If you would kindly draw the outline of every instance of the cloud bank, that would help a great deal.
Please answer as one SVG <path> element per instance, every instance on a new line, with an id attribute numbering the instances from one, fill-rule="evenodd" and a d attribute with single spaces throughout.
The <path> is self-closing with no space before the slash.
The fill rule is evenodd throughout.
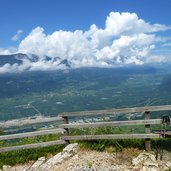
<path id="1" fill-rule="evenodd" d="M 45 56 L 55 57 L 59 57 L 64 60 L 66 58 L 73 68 L 82 67 L 109 67 L 118 65 L 133 64 L 143 64 L 149 62 L 160 62 L 167 59 L 160 55 L 153 54 L 153 50 L 155 49 L 158 44 L 162 43 L 169 44 L 167 38 L 160 37 L 158 32 L 165 31 L 171 29 L 171 27 L 166 25 L 158 24 L 152 24 L 147 22 L 142 19 L 138 18 L 137 14 L 127 12 L 123 13 L 115 12 L 111 12 L 106 19 L 104 28 L 98 28 L 98 26 L 94 24 L 90 26 L 89 30 L 85 31 L 79 30 L 72 31 L 74 32 L 60 30 L 55 32 L 51 34 L 45 34 L 43 27 L 37 27 L 33 29 L 29 35 L 22 40 L 16 52 L 17 53 L 31 54 L 35 54 L 39 56 L 37 63 L 33 63 L 23 62 L 22 66 L 12 66 L 17 70 L 23 70 L 29 66 L 30 70 L 42 69 L 59 69 L 59 65 L 53 61 L 49 62 L 45 61 Z M 0 49 L 1 54 L 5 52 L 9 54 L 9 50 Z M 11 66 L 6 66 L 9 68 Z"/>
<path id="2" fill-rule="evenodd" d="M 20 35 L 21 35 L 23 31 L 22 30 L 18 30 L 16 34 L 10 39 L 13 41 L 18 41 L 20 37 Z"/>

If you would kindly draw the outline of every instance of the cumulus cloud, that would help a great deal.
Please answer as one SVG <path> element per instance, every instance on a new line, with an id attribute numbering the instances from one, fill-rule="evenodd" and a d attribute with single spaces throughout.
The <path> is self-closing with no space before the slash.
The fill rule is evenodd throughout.
<path id="1" fill-rule="evenodd" d="M 17 52 L 19 50 L 17 48 L 13 47 L 10 47 L 6 48 L 0 48 L 0 55 L 9 55 Z"/>
<path id="2" fill-rule="evenodd" d="M 13 36 L 12 36 L 11 40 L 14 41 L 15 41 L 19 40 L 20 36 L 21 35 L 23 31 L 22 30 L 18 30 L 16 34 Z"/>
<path id="3" fill-rule="evenodd" d="M 55 32 L 51 34 L 45 34 L 43 27 L 37 27 L 32 30 L 30 34 L 21 41 L 18 48 L 17 53 L 34 54 L 39 55 L 39 60 L 33 63 L 23 62 L 22 66 L 11 66 L 14 70 L 18 67 L 18 70 L 24 70 L 25 67 L 31 70 L 44 69 L 46 70 L 51 69 L 59 69 L 59 63 L 54 60 L 48 61 L 45 60 L 45 56 L 49 56 L 53 58 L 58 57 L 62 60 L 66 59 L 70 63 L 72 67 L 89 67 L 93 66 L 102 67 L 110 67 L 115 65 L 134 64 L 142 64 L 149 61 L 154 60 L 160 61 L 163 57 L 158 57 L 153 55 L 152 53 L 158 43 L 168 43 L 166 39 L 162 37 L 158 36 L 157 32 L 165 31 L 171 29 L 171 27 L 166 25 L 158 24 L 152 24 L 141 19 L 134 13 L 124 12 L 126 13 L 111 12 L 106 19 L 104 28 L 100 28 L 93 23 L 87 31 L 78 30 L 72 31 L 74 32 L 60 30 Z M 18 31 L 16 35 L 21 34 L 22 31 Z M 9 68 L 9 66 L 4 66 L 5 68 Z M 15 40 L 19 37 L 16 36 Z"/>

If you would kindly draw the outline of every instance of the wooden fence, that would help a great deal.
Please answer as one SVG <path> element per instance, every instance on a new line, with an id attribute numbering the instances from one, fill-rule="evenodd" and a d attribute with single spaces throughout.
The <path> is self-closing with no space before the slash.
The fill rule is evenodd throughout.
<path id="1" fill-rule="evenodd" d="M 40 118 L 32 119 L 31 118 L 25 119 L 13 120 L 4 122 L 0 122 L 0 128 L 4 128 L 3 129 L 14 127 L 13 128 L 24 126 L 32 125 L 36 124 L 40 124 L 52 122 L 59 122 L 60 125 L 61 120 L 63 123 L 63 118 L 61 117 L 38 117 Z M 3 135 L 0 136 L 0 141 L 5 140 L 19 139 L 23 138 L 40 136 L 54 134 L 63 134 L 65 133 L 65 129 L 59 128 L 54 128 L 52 129 L 42 130 L 30 132 L 19 133 L 15 134 Z M 61 144 L 66 144 L 66 141 L 59 139 L 59 140 L 44 142 L 37 143 L 31 144 L 20 145 L 16 146 L 4 147 L 0 148 L 0 152 L 4 152 L 18 150 L 36 148 L 40 147 L 44 147 Z"/>
<path id="2" fill-rule="evenodd" d="M 72 140 L 98 140 L 107 139 L 105 140 L 114 139 L 145 139 L 145 147 L 148 152 L 151 148 L 151 139 L 156 138 L 161 138 L 159 134 L 151 133 L 151 129 L 150 126 L 153 125 L 161 124 L 162 120 L 160 119 L 150 119 L 150 112 L 157 111 L 167 111 L 171 110 L 171 105 L 167 105 L 163 106 L 150 106 L 131 108 L 114 109 L 106 110 L 102 110 L 86 111 L 61 113 L 58 117 L 42 117 L 34 119 L 24 119 L 8 121 L 4 122 L 0 122 L 0 128 L 5 129 L 11 127 L 16 127 L 44 123 L 55 122 L 62 122 L 62 124 L 60 123 L 58 128 L 49 129 L 30 132 L 21 133 L 6 135 L 0 135 L 0 141 L 5 140 L 15 139 L 29 137 L 33 137 L 37 136 L 42 135 L 56 134 L 61 133 L 62 135 L 59 140 L 45 142 L 30 144 L 16 146 L 6 147 L 0 148 L 0 152 L 12 151 L 17 150 L 35 148 L 39 147 L 43 147 L 60 144 L 64 144 L 68 143 Z M 115 134 L 93 135 L 90 134 L 86 135 L 70 135 L 70 129 L 75 128 L 79 129 L 88 128 L 106 127 L 109 126 L 111 127 L 126 126 L 130 125 L 144 125 L 144 133 L 124 134 Z M 144 113 L 144 120 L 139 120 L 117 121 L 109 121 L 82 123 L 72 123 L 68 120 L 73 119 L 76 121 L 81 117 L 93 117 L 110 115 L 125 114 L 129 114 L 131 113 Z"/>

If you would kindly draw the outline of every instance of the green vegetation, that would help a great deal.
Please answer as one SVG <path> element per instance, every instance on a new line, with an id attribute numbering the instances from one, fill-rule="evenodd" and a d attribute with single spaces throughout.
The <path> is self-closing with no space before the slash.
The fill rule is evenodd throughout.
<path id="1" fill-rule="evenodd" d="M 141 67 L 140 66 L 135 69 L 130 68 L 98 69 L 92 68 L 72 70 L 66 72 L 58 71 L 50 72 L 34 72 L 6 75 L 0 75 L 0 120 L 6 120 L 24 117 L 33 116 L 37 114 L 40 114 L 48 116 L 56 116 L 58 113 L 70 111 L 91 110 L 138 106 L 153 105 L 164 105 L 171 104 L 171 95 L 168 89 L 161 88 L 166 84 L 165 77 L 168 73 L 160 69 Z M 152 115 L 155 117 L 162 116 L 159 112 L 158 114 Z M 169 83 L 167 87 L 171 87 Z"/>
<path id="2" fill-rule="evenodd" d="M 129 140 L 100 140 L 82 141 L 78 141 L 82 149 L 90 149 L 99 151 L 103 151 L 105 150 L 109 152 L 114 152 L 123 151 L 127 150 L 127 153 L 130 149 L 130 153 L 135 156 L 137 155 L 138 149 L 144 149 L 144 140 L 138 139 L 133 139 Z M 53 155 L 57 153 L 63 149 L 64 145 L 57 145 L 55 146 L 47 147 L 43 148 L 39 148 L 26 150 L 22 150 L 10 152 L 0 153 L 0 168 L 4 165 L 13 165 L 27 162 L 30 160 L 36 160 L 40 157 L 43 156 L 47 157 Z M 144 132 L 144 128 L 143 126 L 139 127 L 135 126 L 125 126 L 121 127 L 114 127 L 98 128 L 92 129 L 88 128 L 84 129 L 71 129 L 70 131 L 70 135 L 89 134 L 99 134 L 97 135 L 104 134 L 115 134 L 128 133 L 132 133 L 132 128 L 133 128 L 135 132 Z M 0 147 L 27 144 L 39 142 L 50 141 L 54 140 L 59 139 L 60 135 L 58 134 L 59 135 L 54 135 L 38 136 L 34 138 L 24 138 L 21 140 L 1 141 L 0 143 Z M 162 141 L 163 145 L 167 150 L 171 150 L 170 147 L 171 140 L 169 139 L 164 139 L 166 140 Z M 157 141 L 159 140 L 153 140 L 152 143 L 152 148 L 155 150 L 157 146 Z M 72 143 L 76 141 L 71 141 L 71 143 Z M 90 165 L 92 164 L 87 161 Z"/>
<path id="3" fill-rule="evenodd" d="M 107 149 L 105 148 L 113 147 L 113 150 L 116 151 L 121 151 L 126 148 L 132 148 L 145 149 L 144 144 L 144 140 L 142 139 L 126 139 L 122 140 L 97 140 L 83 141 L 79 141 L 82 148 L 88 148 L 99 151 L 103 151 Z M 140 133 L 144 133 L 144 126 L 121 126 L 119 127 L 113 127 L 97 128 L 93 129 L 89 128 L 83 129 L 70 129 L 70 134 L 73 135 L 93 135 L 112 134 L 123 134 Z M 156 146 L 156 142 L 154 139 L 152 142 L 152 148 L 155 148 Z M 153 126 L 152 129 L 159 129 L 160 127 L 158 124 L 157 126 Z"/>
<path id="4" fill-rule="evenodd" d="M 87 68 L 64 71 L 34 72 L 29 72 L 17 74 L 10 74 L 0 75 L 0 120 L 6 120 L 33 116 L 38 115 L 51 116 L 55 116 L 62 112 L 72 111 L 105 109 L 126 107 L 130 107 L 150 105 L 164 105 L 171 104 L 170 81 L 171 76 L 170 75 L 171 71 L 170 66 L 157 66 L 152 67 L 148 66 L 139 66 L 135 67 L 115 68 L 107 69 Z M 0 153 L 0 166 L 7 164 L 11 165 L 25 162 L 29 160 L 35 160 L 39 157 L 54 154 L 62 150 L 63 145 L 57 145 L 57 146 L 12 152 Z M 144 140 L 101 140 L 99 141 L 81 141 L 79 142 L 82 148 L 89 148 L 101 151 L 105 150 L 113 152 L 133 148 L 144 149 Z M 127 127 L 125 126 L 112 128 L 112 127 L 92 129 L 71 129 L 71 135 L 82 134 L 98 134 L 129 133 L 144 132 L 144 126 Z M 59 135 L 52 135 L 48 136 L 39 136 L 35 138 L 26 138 L 22 140 L 4 141 L 0 141 L 0 147 L 7 146 L 54 140 L 59 138 Z M 143 115 L 141 114 L 136 114 L 134 115 L 118 115 L 113 117 L 112 120 L 142 119 Z M 160 118 L 164 114 L 171 115 L 167 111 L 166 113 L 159 112 L 157 113 L 151 113 L 151 118 Z M 164 140 L 165 145 L 170 151 L 169 140 Z M 156 148 L 156 140 L 152 141 L 153 148 Z M 160 127 L 152 126 L 152 130 L 160 129 Z M 79 118 L 85 120 L 87 118 Z M 4 134 L 1 130 L 0 134 Z M 135 149 L 134 155 L 136 155 L 136 151 Z"/>
<path id="5" fill-rule="evenodd" d="M 0 167 L 2 167 L 4 165 L 14 165 L 24 163 L 29 161 L 30 160 L 37 160 L 39 157 L 43 156 L 47 157 L 55 154 L 63 150 L 64 145 L 54 145 L 56 146 L 52 146 L 46 147 L 33 149 L 23 150 L 19 150 L 15 151 L 7 152 L 0 153 Z M 0 147 L 12 146 L 19 145 L 35 143 L 42 142 L 50 141 L 54 140 L 59 139 L 60 135 L 48 135 L 44 136 L 38 136 L 34 138 L 26 138 L 15 140 L 1 141 L 0 143 Z"/>
<path id="6" fill-rule="evenodd" d="M 63 147 L 62 145 L 57 145 L 55 146 L 47 147 L 34 149 L 24 150 L 10 152 L 0 153 L 0 167 L 2 167 L 4 165 L 14 165 L 23 163 L 27 162 L 31 160 L 36 160 L 40 157 L 43 156 L 47 157 L 55 154 L 61 151 Z"/>
<path id="7" fill-rule="evenodd" d="M 36 160 L 40 157 L 43 156 L 47 157 L 55 154 L 63 150 L 64 145 L 57 145 L 55 146 L 47 147 L 43 148 L 39 148 L 26 150 L 22 150 L 14 151 L 10 152 L 0 153 L 0 167 L 2 167 L 4 165 L 14 165 L 24 163 L 29 161 L 30 160 Z M 87 148 L 99 151 L 103 151 L 109 149 L 107 148 L 112 147 L 113 152 L 120 151 L 124 149 L 125 148 L 135 148 L 139 147 L 141 150 L 143 147 L 143 143 L 145 143 L 141 140 L 102 140 L 98 141 L 79 141 L 81 148 Z M 41 142 L 37 140 L 37 138 L 33 140 L 33 139 L 28 138 L 23 140 L 22 143 L 15 143 L 15 145 L 27 144 L 35 142 Z M 51 138 L 46 136 L 46 141 L 48 138 L 48 141 L 52 139 Z M 7 144 L 5 144 L 5 143 L 1 143 L 1 147 Z"/>

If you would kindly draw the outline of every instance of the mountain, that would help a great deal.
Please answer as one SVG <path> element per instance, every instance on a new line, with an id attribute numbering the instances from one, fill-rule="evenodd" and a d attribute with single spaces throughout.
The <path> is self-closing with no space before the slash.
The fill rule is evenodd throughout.
<path id="1" fill-rule="evenodd" d="M 16 53 L 18 54 L 4 55 L 0 55 L 0 74 L 7 73 L 14 73 L 26 71 L 36 71 L 61 70 L 75 68 L 79 68 L 79 64 L 75 64 L 75 61 L 68 60 L 67 58 L 56 57 L 46 56 L 39 56 L 34 54 L 30 54 Z M 125 65 L 118 67 L 113 63 L 109 62 L 111 63 L 108 63 L 110 67 L 112 66 L 116 68 L 122 68 L 118 70 L 120 71 L 118 72 L 123 72 L 127 71 L 128 73 L 139 72 L 141 73 L 154 72 L 155 68 L 159 68 L 163 69 L 164 68 L 168 70 L 170 70 L 170 64 L 163 64 L 160 66 L 158 65 L 157 67 L 155 64 L 133 65 Z M 93 65 L 94 68 L 97 66 Z"/>
<path id="2" fill-rule="evenodd" d="M 3 65 L 8 64 L 12 65 L 16 64 L 20 65 L 27 61 L 28 64 L 28 62 L 31 63 L 35 63 L 40 61 L 47 62 L 52 62 L 52 63 L 56 62 L 59 66 L 62 65 L 67 66 L 65 67 L 70 68 L 71 66 L 67 59 L 62 59 L 59 57 L 51 57 L 47 56 L 41 57 L 34 54 L 28 54 L 30 55 L 19 53 L 18 54 L 6 55 L 0 55 L 0 67 L 5 66 Z"/>
<path id="3" fill-rule="evenodd" d="M 8 64 L 12 65 L 16 63 L 19 64 L 23 63 L 22 62 L 22 58 L 18 57 L 20 58 L 17 58 L 18 55 L 23 57 L 24 58 L 27 56 L 23 54 L 22 55 L 20 54 L 16 55 L 0 55 L 0 67 L 8 63 Z"/>
<path id="4" fill-rule="evenodd" d="M 51 64 L 56 64 L 56 66 L 65 66 L 65 69 L 57 70 L 46 70 L 42 71 L 38 70 L 25 70 L 22 72 L 5 72 L 0 74 L 0 120 L 13 119 L 24 117 L 33 116 L 41 113 L 43 116 L 55 116 L 61 112 L 73 111 L 105 109 L 125 107 L 143 106 L 148 105 L 162 105 L 171 104 L 171 96 L 169 91 L 171 69 L 170 65 L 131 65 L 119 67 L 107 68 L 97 68 L 93 67 L 91 68 L 85 67 L 74 69 L 68 60 L 55 57 L 44 56 L 42 58 L 36 55 L 16 54 L 12 55 L 0 55 L 0 70 L 7 67 L 10 69 L 18 65 L 30 63 L 34 66 L 43 64 L 45 66 Z M 3 66 L 8 63 L 9 65 Z M 125 118 L 118 118 L 120 119 L 126 119 Z M 168 85 L 168 91 L 166 88 Z"/>

